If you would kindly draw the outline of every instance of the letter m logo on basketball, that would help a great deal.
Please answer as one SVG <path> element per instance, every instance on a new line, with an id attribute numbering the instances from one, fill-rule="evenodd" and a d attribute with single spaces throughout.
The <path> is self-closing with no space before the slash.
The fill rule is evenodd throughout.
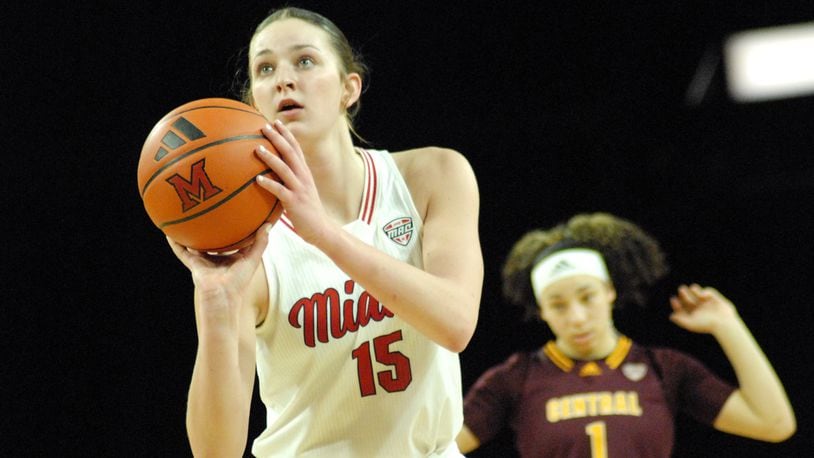
<path id="1" fill-rule="evenodd" d="M 205 170 L 205 158 L 201 160 L 191 165 L 190 170 L 190 179 L 188 180 L 179 174 L 176 174 L 166 179 L 169 184 L 173 186 L 182 204 L 182 211 L 185 212 L 223 191 L 213 184 L 210 179 Z"/>
<path id="2" fill-rule="evenodd" d="M 410 242 L 413 232 L 413 225 L 412 218 L 408 217 L 401 217 L 393 220 L 388 223 L 382 228 L 385 233 L 391 240 L 400 245 L 405 246 Z"/>

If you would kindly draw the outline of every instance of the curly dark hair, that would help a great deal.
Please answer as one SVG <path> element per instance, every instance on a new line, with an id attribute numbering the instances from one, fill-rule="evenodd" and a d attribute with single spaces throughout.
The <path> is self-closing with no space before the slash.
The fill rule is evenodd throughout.
<path id="1" fill-rule="evenodd" d="M 669 269 L 665 256 L 658 242 L 649 234 L 632 222 L 608 213 L 597 212 L 577 214 L 565 222 L 548 229 L 535 229 L 524 234 L 512 247 L 503 266 L 502 272 L 504 297 L 511 303 L 524 307 L 526 319 L 539 318 L 539 309 L 533 294 L 530 278 L 531 269 L 545 256 L 565 248 L 579 247 L 593 249 L 602 254 L 617 294 L 617 308 L 629 303 L 646 306 L 649 288 L 668 273 Z"/>

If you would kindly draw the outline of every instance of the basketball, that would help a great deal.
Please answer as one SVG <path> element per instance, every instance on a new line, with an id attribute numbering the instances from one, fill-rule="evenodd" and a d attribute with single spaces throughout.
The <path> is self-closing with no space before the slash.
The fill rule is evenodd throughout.
<path id="1" fill-rule="evenodd" d="M 180 244 L 199 251 L 221 254 L 251 245 L 256 231 L 266 222 L 276 223 L 283 209 L 275 196 L 259 186 L 254 179 L 260 174 L 280 180 L 255 153 L 255 148 L 262 143 L 269 151 L 276 151 L 260 130 L 268 123 L 262 114 L 250 106 L 234 100 L 221 98 L 208 98 L 189 102 L 169 112 L 153 127 L 143 146 L 138 165 L 138 188 L 145 209 L 152 222 L 169 237 Z"/>

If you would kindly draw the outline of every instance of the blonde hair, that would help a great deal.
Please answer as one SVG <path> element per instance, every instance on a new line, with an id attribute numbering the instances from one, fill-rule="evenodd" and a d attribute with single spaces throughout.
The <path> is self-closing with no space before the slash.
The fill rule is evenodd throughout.
<path id="1" fill-rule="evenodd" d="M 273 11 L 256 27 L 250 41 L 254 39 L 260 32 L 273 23 L 280 20 L 292 18 L 301 20 L 318 27 L 327 33 L 331 45 L 340 62 L 340 73 L 343 78 L 351 73 L 358 73 L 364 84 L 369 69 L 359 53 L 355 51 L 342 31 L 329 19 L 313 11 L 295 7 L 285 7 Z M 359 98 L 353 105 L 347 108 L 345 113 L 350 132 L 361 140 L 365 141 L 356 131 L 353 123 L 360 109 L 361 99 Z M 243 102 L 251 105 L 253 101 L 251 86 L 252 74 L 249 70 L 240 90 L 240 96 Z"/>

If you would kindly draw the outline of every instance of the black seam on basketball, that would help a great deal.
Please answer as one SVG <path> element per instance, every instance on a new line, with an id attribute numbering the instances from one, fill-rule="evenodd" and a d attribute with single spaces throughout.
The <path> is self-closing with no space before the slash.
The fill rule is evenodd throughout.
<path id="1" fill-rule="evenodd" d="M 227 246 L 214 248 L 209 248 L 205 249 L 206 251 L 217 252 L 239 244 L 251 238 L 261 226 L 267 222 L 269 218 L 274 212 L 278 205 L 280 205 L 280 201 L 278 199 L 269 212 L 260 224 L 250 231 L 249 235 L 238 241 L 231 244 Z"/>
<path id="2" fill-rule="evenodd" d="M 235 141 L 266 138 L 260 134 L 253 134 L 251 135 L 244 135 L 226 138 L 224 139 L 218 140 L 189 151 L 173 159 L 155 171 L 146 182 L 141 191 L 141 195 L 143 196 L 149 186 L 163 171 L 177 162 L 191 155 L 199 152 L 208 148 Z"/>
<path id="3" fill-rule="evenodd" d="M 168 226 L 185 222 L 196 218 L 212 211 L 232 199 L 250 185 L 255 182 L 256 176 L 250 179 L 226 197 L 219 202 L 202 211 L 187 216 L 182 218 L 162 223 L 159 227 L 162 229 Z M 273 171 L 270 169 L 266 169 L 257 175 L 264 175 Z M 275 206 L 278 204 L 275 201 Z"/>

